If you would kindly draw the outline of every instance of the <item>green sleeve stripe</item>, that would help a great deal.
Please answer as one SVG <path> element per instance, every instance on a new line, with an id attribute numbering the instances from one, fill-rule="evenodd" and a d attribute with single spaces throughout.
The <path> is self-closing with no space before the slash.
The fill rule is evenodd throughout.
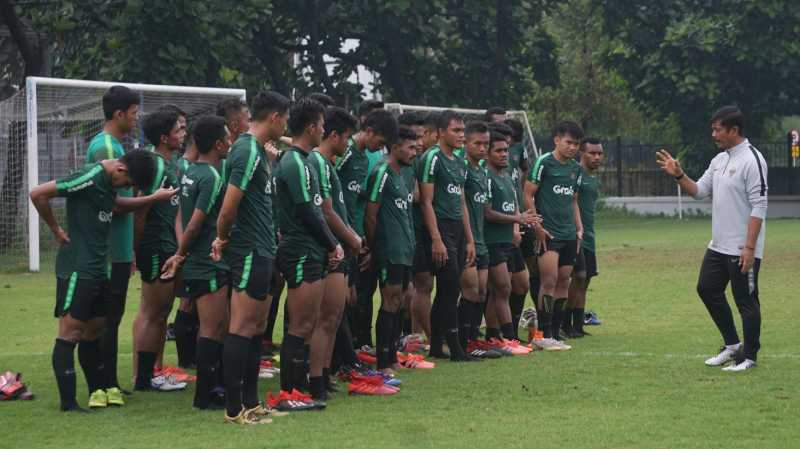
<path id="1" fill-rule="evenodd" d="M 529 175 L 529 179 L 537 184 L 541 182 L 541 172 L 543 169 L 543 161 L 553 153 L 546 153 L 537 159 L 533 169 Z"/>
<path id="2" fill-rule="evenodd" d="M 68 190 L 85 183 L 91 179 L 103 170 L 103 167 L 99 163 L 82 175 L 72 180 L 66 181 L 57 182 L 57 190 L 61 191 Z"/>
<path id="3" fill-rule="evenodd" d="M 248 158 L 247 164 L 239 187 L 242 191 L 246 190 L 251 179 L 254 174 L 255 166 L 255 162 L 258 152 L 256 139 L 252 137 L 251 141 L 250 152 Z"/>
<path id="4" fill-rule="evenodd" d="M 111 139 L 111 135 L 107 134 L 105 134 L 105 139 L 104 139 L 107 155 L 106 159 L 115 159 L 115 157 L 112 140 Z"/>
<path id="5" fill-rule="evenodd" d="M 344 156 L 337 159 L 337 160 L 335 164 L 335 169 L 340 170 L 343 165 L 347 162 L 352 155 L 352 149 L 348 148 Z"/>
<path id="6" fill-rule="evenodd" d="M 157 170 L 156 175 L 151 186 L 150 191 L 151 194 L 155 192 L 161 185 L 164 175 L 164 163 L 163 158 L 157 157 Z"/>
<path id="7" fill-rule="evenodd" d="M 388 167 L 388 164 L 384 163 L 379 168 L 375 177 L 375 181 L 370 197 L 370 202 L 377 202 L 378 196 L 382 189 L 381 188 L 384 182 L 384 177 L 387 176 L 386 171 Z"/>
<path id="8" fill-rule="evenodd" d="M 299 176 L 300 188 L 301 193 L 302 191 L 304 201 L 310 201 L 310 195 L 308 189 L 308 182 L 305 170 L 305 166 L 299 155 L 293 151 L 292 156 L 297 166 Z"/>
<path id="9" fill-rule="evenodd" d="M 312 152 L 316 160 L 320 175 L 320 184 L 321 192 L 324 198 L 330 197 L 330 176 L 329 167 L 327 162 L 321 154 L 317 152 Z"/>
<path id="10" fill-rule="evenodd" d="M 214 177 L 214 184 L 211 197 L 207 208 L 204 212 L 208 215 L 216 202 L 222 186 L 222 181 L 220 175 L 214 167 L 209 165 L 211 172 Z"/>
<path id="11" fill-rule="evenodd" d="M 438 154 L 438 149 L 433 151 L 429 152 L 424 162 L 424 169 L 423 171 L 422 182 L 426 183 L 430 183 L 430 174 L 429 172 L 431 168 L 433 157 Z"/>

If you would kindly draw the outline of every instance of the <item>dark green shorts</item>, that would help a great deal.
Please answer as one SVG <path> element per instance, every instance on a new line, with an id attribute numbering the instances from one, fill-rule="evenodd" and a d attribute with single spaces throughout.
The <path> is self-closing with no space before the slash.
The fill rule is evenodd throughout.
<path id="1" fill-rule="evenodd" d="M 183 282 L 189 298 L 193 301 L 208 294 L 213 293 L 221 289 L 230 283 L 229 271 L 218 270 L 215 274 L 214 278 L 210 279 L 184 279 Z"/>

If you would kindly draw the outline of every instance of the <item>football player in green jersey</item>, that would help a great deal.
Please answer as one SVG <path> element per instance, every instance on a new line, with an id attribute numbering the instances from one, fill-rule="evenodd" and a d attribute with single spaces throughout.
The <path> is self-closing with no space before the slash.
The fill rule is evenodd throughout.
<path id="1" fill-rule="evenodd" d="M 486 309 L 486 340 L 494 346 L 502 346 L 500 339 L 500 330 L 504 339 L 516 340 L 516 333 L 513 327 L 509 301 L 512 291 L 512 278 L 510 266 L 514 260 L 514 253 L 519 236 L 519 227 L 541 221 L 531 210 L 520 213 L 512 178 L 508 170 L 508 143 L 506 137 L 495 131 L 490 134 L 490 145 L 486 165 L 489 178 L 489 199 L 484 206 L 485 228 L 485 240 L 489 255 L 489 299 Z"/>
<path id="2" fill-rule="evenodd" d="M 540 308 L 539 317 L 539 327 L 543 330 L 544 338 L 534 340 L 535 344 L 543 349 L 571 349 L 559 340 L 560 324 L 559 320 L 567 299 L 570 278 L 583 235 L 577 192 L 581 183 L 581 167 L 574 159 L 584 134 L 579 125 L 570 121 L 562 121 L 555 127 L 555 150 L 538 158 L 526 181 L 524 194 L 526 206 L 542 216 L 543 224 L 535 226 L 538 250 L 538 263 L 541 282 L 541 290 L 538 302 Z"/>
<path id="3" fill-rule="evenodd" d="M 484 239 L 484 208 L 489 196 L 489 187 L 488 174 L 483 164 L 487 154 L 490 139 L 489 130 L 484 122 L 468 122 L 465 128 L 465 142 L 467 175 L 464 189 L 464 194 L 470 216 L 471 227 L 476 250 L 475 263 L 465 267 L 460 279 L 461 297 L 459 307 L 460 340 L 463 347 L 467 348 L 468 342 L 476 339 L 483 315 L 483 304 L 486 298 L 486 291 L 489 262 L 489 255 Z M 480 357 L 485 353 L 481 351 L 467 351 L 471 355 Z"/>
<path id="4" fill-rule="evenodd" d="M 454 150 L 463 146 L 464 138 L 464 121 L 455 111 L 444 111 L 438 114 L 439 143 L 425 153 L 418 174 L 421 208 L 426 232 L 422 233 L 420 257 L 415 257 L 415 271 L 429 271 L 437 277 L 437 292 L 431 312 L 431 335 L 430 356 L 444 358 L 443 344 L 446 339 L 449 348 L 451 361 L 472 361 L 476 359 L 466 354 L 459 341 L 458 306 L 460 279 L 464 267 L 472 264 L 475 258 L 475 249 L 468 211 L 463 194 L 463 188 L 466 177 L 466 168 L 463 161 L 453 154 Z"/>
<path id="5" fill-rule="evenodd" d="M 217 116 L 224 118 L 227 128 L 231 134 L 231 141 L 235 142 L 241 134 L 248 131 L 250 118 L 250 111 L 247 103 L 240 99 L 228 99 L 220 102 L 217 106 L 216 112 Z"/>
<path id="6" fill-rule="evenodd" d="M 379 275 L 381 298 L 381 305 L 376 322 L 376 346 L 377 368 L 387 375 L 394 376 L 393 367 L 397 367 L 397 342 L 402 330 L 402 317 L 400 313 L 411 278 L 414 253 L 414 233 L 410 208 L 414 198 L 402 174 L 402 167 L 409 167 L 417 152 L 417 134 L 409 127 L 399 127 L 397 140 L 391 143 L 390 150 L 386 160 L 380 164 L 371 176 L 368 184 L 369 200 L 365 214 L 365 229 L 370 246 L 374 248 L 373 263 Z"/>
<path id="7" fill-rule="evenodd" d="M 564 318 L 573 337 L 590 335 L 583 330 L 586 295 L 591 278 L 598 275 L 598 270 L 596 256 L 595 231 L 594 222 L 596 205 L 600 190 L 600 180 L 597 172 L 603 160 L 604 150 L 601 142 L 598 138 L 587 137 L 582 143 L 582 150 L 580 154 L 580 162 L 582 170 L 581 186 L 578 191 L 578 200 L 582 222 L 584 230 L 582 245 L 573 272 L 569 290 L 569 298 Z"/>
<path id="8" fill-rule="evenodd" d="M 152 184 L 155 171 L 154 155 L 146 151 L 133 151 L 114 159 L 109 159 L 89 165 L 66 177 L 39 185 L 31 190 L 30 199 L 42 219 L 51 230 L 59 247 L 56 263 L 57 291 L 54 313 L 59 322 L 52 359 L 63 411 L 82 411 L 76 400 L 76 384 L 74 362 L 74 349 L 78 345 L 79 361 L 84 372 L 90 392 L 89 406 L 93 408 L 124 404 L 121 391 L 113 384 L 104 362 L 100 349 L 99 338 L 103 330 L 107 307 L 106 296 L 109 282 L 106 265 L 109 254 L 109 240 L 113 215 L 126 213 L 158 201 L 167 201 L 178 192 L 175 188 L 162 188 L 150 195 L 135 197 L 122 197 L 117 195 L 117 190 L 134 186 L 143 190 Z M 66 197 L 66 231 L 58 224 L 49 201 L 55 197 Z"/>
<path id="9" fill-rule="evenodd" d="M 321 207 L 323 200 L 318 177 L 308 161 L 311 151 L 321 143 L 324 132 L 325 106 L 314 100 L 304 98 L 292 105 L 288 124 L 293 143 L 280 159 L 275 174 L 276 212 L 282 237 L 278 247 L 276 262 L 285 279 L 287 288 L 286 309 L 288 316 L 288 325 L 281 348 L 281 394 L 289 394 L 295 389 L 305 388 L 307 371 L 305 365 L 306 341 L 310 344 L 324 293 L 326 272 L 337 268 L 344 256 L 343 248 L 326 223 Z M 306 408 L 290 397 L 279 398 L 278 408 L 288 411 L 300 410 Z M 312 405 L 317 408 L 324 408 L 324 401 L 317 401 Z"/>
<path id="10" fill-rule="evenodd" d="M 285 131 L 288 118 L 289 99 L 276 92 L 269 91 L 256 94 L 250 106 L 252 117 L 248 131 L 241 134 L 227 155 L 227 186 L 217 221 L 216 237 L 212 245 L 212 260 L 221 261 L 224 253 L 225 262 L 230 266 L 232 291 L 228 332 L 224 342 L 223 356 L 226 398 L 226 422 L 241 423 L 241 417 L 252 414 L 259 415 L 264 413 L 258 394 L 258 380 L 263 334 L 270 305 L 268 300 L 276 250 L 272 210 L 272 190 L 271 173 L 264 144 L 279 139 Z"/>
<path id="11" fill-rule="evenodd" d="M 129 281 L 132 273 L 133 257 L 132 242 L 133 214 L 117 214 L 112 219 L 110 255 L 111 267 L 110 281 L 106 294 L 107 309 L 106 314 L 106 326 L 100 341 L 105 366 L 109 373 L 113 385 L 119 387 L 117 372 L 118 330 L 124 313 Z M 86 164 L 93 164 L 103 160 L 122 157 L 125 153 L 120 141 L 135 128 L 138 120 L 140 96 L 125 86 L 113 86 L 103 96 L 102 105 L 105 119 L 102 132 L 92 138 L 87 151 Z M 132 196 L 132 189 L 126 188 L 118 191 L 119 196 Z"/>
<path id="12" fill-rule="evenodd" d="M 333 163 L 346 152 L 351 133 L 356 131 L 357 119 L 342 108 L 333 106 L 327 108 L 325 113 L 323 138 L 317 149 L 311 152 L 308 157 L 309 164 L 319 179 L 322 200 L 321 209 L 326 222 L 336 238 L 342 243 L 349 257 L 324 277 L 324 292 L 319 308 L 318 317 L 310 342 L 309 393 L 316 400 L 327 401 L 327 394 L 330 387 L 330 371 L 331 359 L 337 332 L 340 325 L 348 293 L 347 277 L 350 263 L 354 263 L 362 245 L 362 238 L 349 225 L 343 197 L 342 185 L 336 173 Z"/>
<path id="13" fill-rule="evenodd" d="M 219 397 L 212 395 L 212 389 L 216 384 L 216 372 L 221 361 L 224 326 L 228 313 L 229 271 L 224 261 L 213 261 L 210 256 L 212 242 L 216 235 L 216 220 L 223 194 L 224 182 L 218 170 L 230 147 L 230 134 L 226 129 L 224 118 L 215 116 L 203 116 L 198 119 L 193 128 L 193 137 L 198 153 L 198 159 L 182 177 L 182 189 L 180 197 L 183 229 L 175 254 L 165 262 L 161 277 L 169 280 L 177 274 L 178 267 L 182 265 L 182 275 L 190 300 L 196 304 L 200 325 L 197 346 L 197 380 L 193 404 L 195 408 L 206 409 L 212 407 L 220 408 L 224 404 L 211 401 Z"/>
<path id="14" fill-rule="evenodd" d="M 169 202 L 156 204 L 136 210 L 134 221 L 134 248 L 142 282 L 140 306 L 133 323 L 134 346 L 137 354 L 136 383 L 133 389 L 144 390 L 170 388 L 165 382 L 152 382 L 153 372 L 157 357 L 163 346 L 163 336 L 166 331 L 166 321 L 171 309 L 174 298 L 174 279 L 162 279 L 160 275 L 164 263 L 174 252 L 177 246 L 176 227 L 175 223 L 178 209 L 178 195 Z M 156 175 L 152 185 L 143 190 L 146 195 L 163 186 L 179 188 L 179 181 L 174 156 L 185 139 L 185 127 L 180 126 L 177 113 L 164 109 L 148 115 L 144 120 L 143 127 L 145 135 L 153 146 L 156 159 Z"/>

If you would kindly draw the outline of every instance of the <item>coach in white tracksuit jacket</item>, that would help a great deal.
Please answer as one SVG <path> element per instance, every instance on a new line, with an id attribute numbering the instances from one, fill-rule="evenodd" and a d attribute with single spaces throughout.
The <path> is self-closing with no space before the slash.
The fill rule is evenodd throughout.
<path id="1" fill-rule="evenodd" d="M 712 236 L 701 267 L 697 290 L 722 336 L 725 345 L 717 356 L 706 360 L 707 366 L 719 366 L 734 361 L 724 371 L 742 371 L 756 366 L 761 321 L 758 291 L 758 275 L 764 250 L 767 203 L 767 166 L 762 154 L 743 137 L 744 117 L 740 110 L 733 106 L 726 106 L 717 111 L 712 118 L 712 135 L 721 152 L 713 159 L 703 176 L 696 182 L 685 175 L 679 163 L 662 149 L 657 155 L 657 162 L 666 173 L 673 176 L 683 189 L 697 199 L 712 197 Z M 743 323 L 744 345 L 741 344 L 725 294 L 725 290 L 729 282 Z"/>

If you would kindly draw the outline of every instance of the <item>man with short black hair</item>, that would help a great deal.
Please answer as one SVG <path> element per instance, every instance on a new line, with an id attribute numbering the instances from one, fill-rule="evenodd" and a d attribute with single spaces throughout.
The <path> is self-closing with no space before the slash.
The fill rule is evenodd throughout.
<path id="1" fill-rule="evenodd" d="M 582 171 L 581 178 L 581 184 L 578 190 L 578 204 L 584 231 L 583 238 L 571 279 L 569 290 L 569 297 L 563 320 L 565 332 L 571 337 L 579 337 L 591 335 L 583 330 L 584 314 L 588 286 L 592 278 L 598 275 L 595 242 L 595 232 L 594 223 L 596 204 L 600 194 L 600 182 L 597 171 L 602 163 L 604 152 L 602 143 L 598 138 L 588 137 L 583 140 L 579 157 Z"/>
<path id="2" fill-rule="evenodd" d="M 226 99 L 217 104 L 216 115 L 223 118 L 230 133 L 232 142 L 238 140 L 239 135 L 245 132 L 249 129 L 250 114 L 248 106 L 246 102 L 240 99 Z"/>
<path id="3" fill-rule="evenodd" d="M 271 171 L 264 145 L 281 137 L 287 125 L 289 100 L 275 91 L 259 92 L 251 101 L 252 118 L 248 132 L 241 134 L 227 155 L 227 187 L 217 221 L 216 238 L 212 244 L 212 259 L 217 262 L 221 260 L 224 252 L 225 261 L 230 267 L 232 292 L 230 304 L 230 322 L 223 350 L 226 403 L 226 423 L 249 424 L 267 413 L 261 405 L 258 393 L 258 379 L 264 329 L 270 304 L 268 299 L 275 262 L 276 248 L 273 220 Z"/>
<path id="4" fill-rule="evenodd" d="M 705 361 L 706 366 L 720 366 L 733 361 L 724 371 L 741 372 L 755 367 L 760 343 L 761 318 L 758 285 L 758 277 L 764 250 L 766 213 L 768 204 L 767 165 L 763 156 L 744 136 L 744 116 L 737 106 L 725 106 L 716 111 L 711 120 L 712 137 L 721 151 L 712 161 L 703 176 L 696 182 L 687 176 L 679 163 L 665 149 L 657 153 L 657 162 L 664 172 L 674 177 L 683 190 L 696 199 L 712 197 L 712 236 L 700 270 L 697 291 L 723 338 L 724 344 L 719 353 Z M 744 343 L 740 342 L 725 291 L 729 283 L 742 320 Z"/>
<path id="5" fill-rule="evenodd" d="M 99 338 L 103 330 L 107 306 L 106 292 L 108 288 L 107 261 L 112 220 L 115 214 L 124 214 L 154 202 L 169 200 L 178 190 L 161 188 L 152 194 L 134 198 L 117 196 L 117 190 L 133 186 L 143 189 L 152 185 L 155 169 L 155 162 L 152 154 L 146 151 L 132 151 L 116 159 L 108 159 L 89 165 L 63 178 L 42 184 L 30 190 L 30 199 L 42 219 L 50 228 L 59 246 L 56 263 L 57 293 L 54 315 L 60 322 L 52 357 L 53 368 L 58 385 L 62 411 L 84 411 L 76 402 L 76 384 L 74 362 L 74 349 L 78 345 L 78 356 L 90 391 L 89 408 L 101 408 L 110 405 L 124 405 L 121 391 L 113 383 L 100 351 Z M 49 202 L 53 197 L 66 197 L 67 231 L 59 226 Z"/>
<path id="6" fill-rule="evenodd" d="M 534 339 L 534 344 L 542 349 L 550 351 L 564 351 L 572 348 L 559 340 L 560 318 L 567 299 L 571 273 L 580 247 L 579 242 L 584 237 L 577 200 L 577 191 L 581 185 L 580 166 L 574 159 L 583 136 L 583 131 L 578 124 L 571 121 L 562 121 L 555 127 L 554 150 L 539 157 L 527 178 L 524 190 L 526 209 L 542 215 L 543 223 L 534 227 L 537 236 L 538 254 L 538 264 L 541 281 L 541 289 L 538 303 L 540 311 L 538 315 L 539 328 L 543 330 L 543 338 Z"/>
<path id="7" fill-rule="evenodd" d="M 485 121 L 488 123 L 501 123 L 506 120 L 506 116 L 507 112 L 505 108 L 497 106 L 486 109 L 485 115 Z"/>

